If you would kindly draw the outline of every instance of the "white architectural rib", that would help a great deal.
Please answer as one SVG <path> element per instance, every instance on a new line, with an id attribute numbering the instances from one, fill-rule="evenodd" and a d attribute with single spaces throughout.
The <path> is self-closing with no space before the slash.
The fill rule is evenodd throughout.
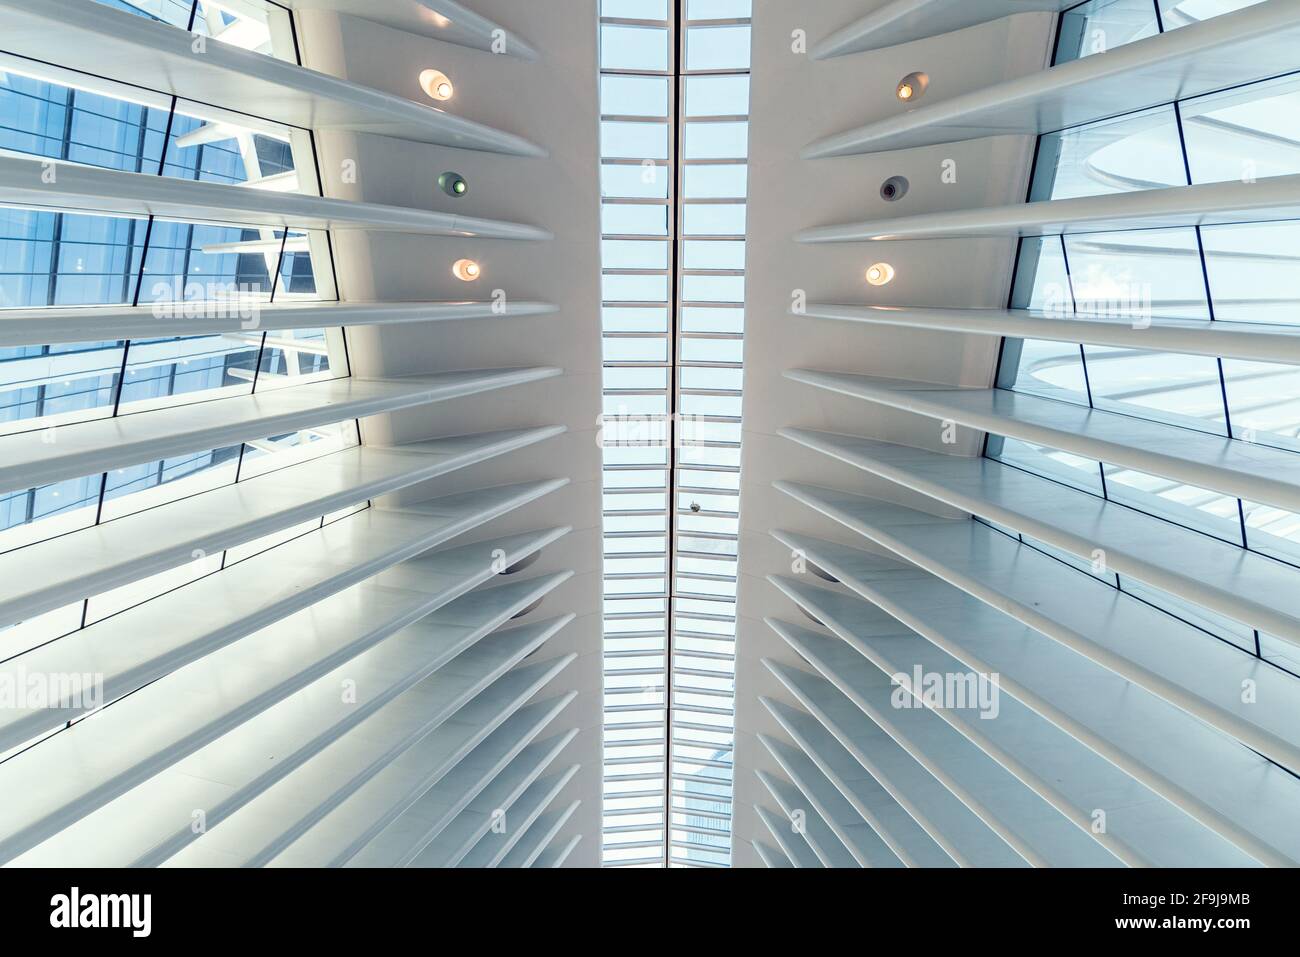
<path id="1" fill-rule="evenodd" d="M 822 773 L 808 756 L 776 739 L 760 733 L 758 739 L 777 761 L 795 786 L 812 805 L 817 814 L 852 856 L 857 866 L 874 868 L 881 867 L 901 867 L 902 863 L 852 805 Z"/>
<path id="2" fill-rule="evenodd" d="M 816 318 L 933 331 L 945 331 L 993 336 L 1033 339 L 1300 365 L 1300 328 L 1273 324 L 1159 318 L 1140 322 L 1133 318 L 1055 314 L 1025 310 L 961 309 L 810 303 L 795 314 Z"/>
<path id="3" fill-rule="evenodd" d="M 535 226 L 441 212 L 289 193 L 268 192 L 235 185 L 188 180 L 152 174 L 119 171 L 11 155 L 0 155 L 0 204 L 32 209 L 143 218 L 150 216 L 175 222 L 303 229 L 345 230 L 358 229 L 447 237 L 516 240 L 550 240 L 552 232 Z M 45 171 L 53 170 L 53 181 Z"/>
<path id="4" fill-rule="evenodd" d="M 579 770 L 579 765 L 572 765 L 564 771 L 536 781 L 525 790 L 514 803 L 507 814 L 497 822 L 504 830 L 498 831 L 491 827 L 455 866 L 470 869 L 494 868 L 501 866 L 559 794 Z"/>
<path id="5" fill-rule="evenodd" d="M 806 229 L 796 235 L 798 242 L 812 244 L 993 237 L 1014 239 L 1020 237 L 1281 221 L 1300 218 L 1300 174 L 1259 178 L 1252 182 L 1236 181 L 1151 189 L 993 207 L 926 213 Z"/>
<path id="6" fill-rule="evenodd" d="M 0 664 L 0 675 L 11 682 L 24 673 L 95 674 L 102 685 L 103 701 L 112 701 L 236 641 L 363 583 L 382 589 L 387 584 L 400 587 L 410 569 L 392 571 L 393 566 L 409 561 L 432 575 L 455 574 L 464 592 L 496 575 L 484 555 L 498 549 L 521 560 L 562 537 L 569 530 L 563 527 L 491 539 L 486 542 L 428 551 L 453 537 L 535 500 L 554 488 L 537 484 L 462 493 L 426 502 L 424 511 L 369 509 L 226 569 L 131 608 Z M 74 687 L 56 690 L 37 706 L 7 708 L 0 726 L 0 748 L 9 749 L 83 715 L 95 703 L 82 701 Z"/>
<path id="7" fill-rule="evenodd" d="M 508 673 L 444 725 L 408 750 L 346 798 L 306 832 L 267 863 L 276 867 L 311 867 L 342 866 L 419 799 L 430 794 L 429 803 L 441 802 L 453 817 L 513 760 L 577 695 L 576 690 L 536 704 L 524 705 L 549 679 L 550 672 L 527 666 Z"/>
<path id="8" fill-rule="evenodd" d="M 546 150 L 522 138 L 420 103 L 308 69 L 282 59 L 206 38 L 200 43 L 189 31 L 89 0 L 0 0 L 0 29 L 7 53 L 74 68 L 239 113 L 251 110 L 261 118 L 303 129 L 372 133 L 428 144 L 527 157 L 545 157 Z"/>
<path id="9" fill-rule="evenodd" d="M 565 840 L 555 840 L 543 849 L 529 862 L 520 866 L 542 869 L 553 869 L 562 867 L 582 839 L 582 833 L 573 835 Z M 556 830 L 558 831 L 577 808 L 580 802 L 574 801 L 565 812 L 561 812 L 561 818 Z M 507 859 L 506 867 L 514 863 L 513 854 Z M 539 822 L 539 827 L 544 822 Z"/>
<path id="10" fill-rule="evenodd" d="M 778 483 L 779 489 L 840 522 L 916 566 L 1142 688 L 1285 767 L 1300 771 L 1300 683 L 1288 674 L 1116 588 L 1113 584 L 1077 570 L 988 526 L 971 520 L 954 520 L 844 492 L 793 483 Z M 1259 697 L 1243 701 L 1242 687 L 1257 687 Z M 834 553 L 858 557 L 840 546 Z M 780 532 L 783 540 L 800 536 Z M 1132 642 L 1132 635 L 1143 635 L 1142 642 Z"/>
<path id="11" fill-rule="evenodd" d="M 898 586 L 899 565 L 866 552 L 817 542 L 815 546 L 856 592 L 978 673 L 1000 675 L 1001 688 L 1260 862 L 1276 867 L 1300 860 L 1300 834 L 1295 831 L 1293 809 L 1300 800 L 1300 782 L 1286 771 L 1151 692 L 956 588 L 940 578 L 913 569 L 906 588 Z M 783 533 L 783 538 L 813 543 L 804 537 Z"/>
<path id="12" fill-rule="evenodd" d="M 1018 779 L 932 713 L 921 709 L 899 709 L 892 705 L 894 686 L 891 678 L 878 672 L 846 675 L 833 669 L 833 662 L 820 661 L 811 640 L 823 638 L 817 632 L 770 618 L 767 623 L 873 721 L 1018 853 L 1035 866 L 1118 867 L 1121 862 Z M 791 669 L 768 659 L 764 662 L 783 679 Z"/>
<path id="13" fill-rule="evenodd" d="M 1250 867 L 1256 861 L 1007 694 L 949 702 L 941 696 L 924 704 L 1129 866 L 1195 866 Z M 840 640 L 803 637 L 824 663 L 850 680 L 874 667 L 888 676 L 905 676 L 917 707 L 928 690 L 915 683 L 915 668 L 923 675 L 967 675 L 964 665 L 864 600 L 775 575 L 768 579 L 808 612 L 817 616 Z M 1097 810 L 1105 812 L 1105 829 L 1097 832 Z"/>
<path id="14" fill-rule="evenodd" d="M 797 868 L 818 869 L 824 866 L 804 837 L 797 833 L 789 819 L 762 806 L 755 805 L 754 809 L 760 819 L 767 828 L 792 867 Z"/>
<path id="15" fill-rule="evenodd" d="M 527 747 L 459 813 L 433 835 L 427 829 L 411 844 L 401 848 L 396 866 L 426 868 L 449 868 L 457 866 L 470 852 L 479 839 L 491 828 L 498 811 L 508 815 L 516 802 L 561 754 L 572 738 L 567 734 Z M 423 823 L 422 813 L 425 809 L 420 801 L 389 827 L 398 832 L 414 823 Z M 353 861 L 358 867 L 368 860 L 372 847 Z M 384 840 L 387 830 L 373 845 L 374 851 L 387 846 Z"/>
<path id="16" fill-rule="evenodd" d="M 1095 410 L 1065 402 L 997 389 L 968 389 L 937 384 L 831 372 L 792 370 L 785 374 L 790 379 L 887 406 L 983 431 L 1065 451 L 1093 460 L 1126 467 L 1251 501 L 1300 513 L 1300 460 L 1294 453 L 1116 413 Z"/>
<path id="17" fill-rule="evenodd" d="M 0 555 L 0 578 L 13 584 L 0 602 L 0 623 L 10 624 L 194 560 L 198 552 L 205 556 L 367 500 L 536 443 L 564 432 L 561 426 L 445 438 L 393 448 L 368 446 L 346 450 L 153 508 Z"/>
<path id="18" fill-rule="evenodd" d="M 376 22 L 395 29 L 472 48 L 531 61 L 538 58 L 537 51 L 518 35 L 455 0 L 386 0 L 381 5 L 369 0 L 286 0 L 286 5 L 294 9 L 325 10 Z"/>
<path id="19" fill-rule="evenodd" d="M 126 866 L 141 858 L 157 864 L 195 836 L 191 811 L 201 806 L 214 824 L 389 701 L 424 681 L 522 607 L 513 599 L 560 583 L 562 576 L 525 589 L 512 585 L 465 594 L 465 579 L 443 574 L 421 579 L 418 564 L 402 568 L 405 588 L 390 596 L 362 585 L 217 652 L 140 690 L 0 765 L 0 777 L 13 792 L 26 795 L 0 810 L 0 858 L 7 860 L 46 841 L 45 861 L 90 855 Z M 496 643 L 515 664 L 553 633 L 555 625 L 527 627 Z M 427 684 L 422 707 L 432 716 L 457 694 L 448 694 L 470 671 Z M 488 645 L 480 655 L 500 662 Z M 355 703 L 344 700 L 347 688 L 354 687 Z M 85 834 L 113 835 L 86 841 Z"/>
<path id="20" fill-rule="evenodd" d="M 793 867 L 788 857 L 780 851 L 758 840 L 754 840 L 750 843 L 763 865 L 769 869 L 788 869 Z"/>
<path id="21" fill-rule="evenodd" d="M 1058 11 L 1075 4 L 1079 0 L 889 0 L 884 5 L 850 24 L 833 32 L 813 47 L 811 54 L 813 59 L 820 60 L 875 50 L 928 38 L 1024 12 L 1037 11 Z"/>
<path id="22" fill-rule="evenodd" d="M 781 683 L 927 833 L 958 865 L 981 867 L 1026 867 L 1029 863 L 907 751 L 860 710 L 840 689 L 823 677 L 766 659 L 764 663 Z M 784 637 L 784 624 L 770 618 L 766 623 Z"/>
<path id="23" fill-rule="evenodd" d="M 1110 571 L 1134 578 L 1236 620 L 1300 645 L 1300 596 L 1293 587 L 1295 571 L 1285 564 L 1204 534 L 987 458 L 946 455 L 859 437 L 801 429 L 781 429 L 781 436 L 947 504 L 1061 549 L 1091 563 L 1100 549 Z"/>
<path id="24" fill-rule="evenodd" d="M 1293 51 L 1300 40 L 1300 4 L 1294 0 L 1271 0 L 1175 30 L 1170 30 L 1038 72 L 946 99 L 920 105 L 908 112 L 816 141 L 803 150 L 805 160 L 911 148 L 998 135 L 1036 135 L 1075 126 L 1281 75 L 1295 70 Z M 985 5 L 975 0 L 954 0 L 973 10 Z"/>
<path id="25" fill-rule="evenodd" d="M 340 378 L 247 395 L 195 403 L 61 427 L 52 443 L 45 432 L 31 432 L 0 438 L 4 458 L 0 468 L 0 491 L 22 490 L 144 463 L 403 409 L 559 376 L 560 368 L 532 368 L 471 370 L 392 379 Z"/>
<path id="26" fill-rule="evenodd" d="M 863 820 L 872 827 L 897 858 L 907 867 L 954 867 L 955 862 L 893 797 L 817 719 L 807 713 L 760 695 L 760 701 L 818 770 L 835 786 Z"/>
<path id="27" fill-rule="evenodd" d="M 502 302 L 325 302 L 302 304 L 271 304 L 258 301 L 160 302 L 138 306 L 97 306 L 0 309 L 0 348 L 42 343 L 73 343 L 247 332 L 251 329 L 280 331 L 308 329 L 534 316 L 558 313 L 558 307 L 549 303 L 509 300 Z"/>
<path id="28" fill-rule="evenodd" d="M 824 868 L 854 868 L 862 866 L 822 817 L 815 805 L 799 788 L 776 776 L 760 770 L 755 774 L 775 799 L 791 826 L 797 828 L 819 859 Z"/>

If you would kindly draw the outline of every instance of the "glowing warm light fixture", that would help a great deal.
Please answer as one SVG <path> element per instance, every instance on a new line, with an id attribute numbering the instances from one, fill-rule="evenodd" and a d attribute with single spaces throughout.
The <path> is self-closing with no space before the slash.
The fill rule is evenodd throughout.
<path id="1" fill-rule="evenodd" d="M 456 278 L 466 282 L 471 282 L 477 280 L 481 275 L 481 266 L 475 261 L 468 259 L 460 259 L 453 266 L 452 271 Z"/>
<path id="2" fill-rule="evenodd" d="M 924 73 L 914 72 L 903 78 L 896 87 L 896 94 L 898 99 L 903 102 L 909 102 L 919 98 L 924 94 L 928 86 L 929 77 Z"/>
<path id="3" fill-rule="evenodd" d="M 887 284 L 892 281 L 895 276 L 895 270 L 893 266 L 887 263 L 876 263 L 869 267 L 866 272 L 866 279 L 868 283 L 874 286 L 882 286 Z"/>
<path id="4" fill-rule="evenodd" d="M 454 86 L 447 75 L 440 71 L 432 69 L 426 69 L 419 75 L 419 83 L 426 94 L 434 100 L 443 101 L 450 100 L 454 93 Z"/>

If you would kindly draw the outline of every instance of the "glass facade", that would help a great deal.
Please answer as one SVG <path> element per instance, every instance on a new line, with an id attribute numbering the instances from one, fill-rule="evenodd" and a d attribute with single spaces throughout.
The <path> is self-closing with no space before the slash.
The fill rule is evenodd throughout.
<path id="1" fill-rule="evenodd" d="M 736 577 L 740 456 L 751 2 L 745 0 L 601 0 L 601 42 L 605 583 L 605 779 L 603 860 L 607 866 L 727 866 L 730 862 Z"/>
<path id="2" fill-rule="evenodd" d="M 241 395 L 348 375 L 341 329 L 268 331 L 261 326 L 259 307 L 271 302 L 335 300 L 328 244 L 323 233 L 274 227 L 256 228 L 0 207 L 0 309 L 30 314 L 54 307 L 150 308 L 164 334 L 155 338 L 0 348 L 0 435 L 38 431 L 55 441 L 62 426 Z M 311 135 L 302 131 L 5 53 L 0 41 L 0 151 L 66 163 L 131 173 L 319 195 Z M 0 553 L 233 483 L 359 443 L 355 420 L 326 427 L 196 452 L 45 486 L 0 492 Z M 284 541 L 284 534 L 218 554 L 0 631 L 0 661 Z M 288 11 L 273 4 L 243 0 L 235 17 L 226 5 L 144 0 L 110 5 L 260 52 L 297 60 Z M 187 317 L 213 315 L 239 315 L 240 330 L 219 334 L 177 335 Z M 322 525 L 320 518 L 287 537 Z"/>
<path id="3" fill-rule="evenodd" d="M 1300 233 L 1300 222 L 1276 222 L 1038 237 L 1022 240 L 1011 306 L 1055 314 L 1121 317 L 1140 329 L 1174 320 L 1296 324 L 1300 257 L 1292 240 Z M 1048 200 L 1300 173 L 1300 74 L 1292 74 L 1041 137 L 1030 200 Z M 1010 339 L 1003 346 L 998 387 L 1300 454 L 1300 375 L 1294 366 L 1143 350 Z M 1300 520 L 1292 513 L 1121 467 L 991 435 L 986 451 L 997 460 L 1292 565 L 1300 565 Z M 1092 30 L 1115 31 L 1125 42 L 1249 5 L 1241 2 L 1094 2 L 1069 10 L 1062 18 L 1057 62 L 1088 54 L 1080 39 Z M 1109 577 L 1118 588 L 1283 669 L 1300 674 L 1300 648 L 1126 578 Z"/>

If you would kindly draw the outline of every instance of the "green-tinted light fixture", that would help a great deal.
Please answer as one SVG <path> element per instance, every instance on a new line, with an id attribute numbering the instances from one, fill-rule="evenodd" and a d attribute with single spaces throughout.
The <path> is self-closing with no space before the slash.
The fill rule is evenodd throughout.
<path id="1" fill-rule="evenodd" d="M 438 182 L 442 191 L 449 195 L 458 198 L 468 193 L 468 183 L 460 174 L 448 171 L 440 175 Z"/>

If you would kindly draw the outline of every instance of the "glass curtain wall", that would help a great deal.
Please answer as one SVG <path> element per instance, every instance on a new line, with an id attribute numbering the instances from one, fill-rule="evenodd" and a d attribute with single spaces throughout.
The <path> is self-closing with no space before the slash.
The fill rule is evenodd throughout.
<path id="1" fill-rule="evenodd" d="M 64 426 L 258 392 L 348 375 L 341 329 L 266 331 L 260 320 L 261 305 L 336 299 L 328 240 L 322 232 L 269 227 L 257 228 L 0 207 L 0 314 L 72 307 L 151 308 L 165 334 L 148 339 L 0 347 L 0 436 L 39 431 L 53 440 Z M 138 174 L 320 195 L 310 133 L 6 53 L 0 36 L 0 152 L 60 164 L 79 164 Z M 0 552 L 10 551 L 358 444 L 357 422 L 348 422 L 180 456 L 35 488 L 0 490 Z M 322 525 L 319 519 L 265 541 L 250 543 L 0 630 L 1 661 Z M 297 63 L 289 12 L 273 4 L 244 0 L 236 17 L 228 5 L 172 0 L 106 5 Z M 178 335 L 187 316 L 211 316 L 214 310 L 241 317 L 239 331 L 220 334 Z"/>
<path id="2" fill-rule="evenodd" d="M 736 570 L 740 457 L 751 0 L 601 0 L 601 44 L 605 523 L 605 759 L 604 862 L 609 866 L 726 866 L 730 863 Z"/>
<path id="3" fill-rule="evenodd" d="M 1300 221 L 1276 222 L 1035 237 L 1022 242 L 1011 306 L 1064 315 L 1100 315 L 1131 320 L 1139 328 L 1173 320 L 1300 324 Z M 1300 173 L 1300 74 L 1293 74 L 1047 135 L 1040 139 L 1030 200 L 1050 200 Z M 1288 365 L 1026 339 L 1004 342 L 998 387 L 1300 454 L 1300 370 Z M 1300 565 L 1300 516 L 1283 510 L 1007 438 L 990 436 L 986 453 L 999 461 L 1292 565 Z M 1250 5 L 1246 2 L 1093 0 L 1063 14 L 1057 63 Z M 1123 576 L 1105 575 L 1110 584 L 1280 668 L 1300 675 L 1300 647 Z M 1090 565 L 1038 542 L 1025 541 L 1091 574 Z"/>

